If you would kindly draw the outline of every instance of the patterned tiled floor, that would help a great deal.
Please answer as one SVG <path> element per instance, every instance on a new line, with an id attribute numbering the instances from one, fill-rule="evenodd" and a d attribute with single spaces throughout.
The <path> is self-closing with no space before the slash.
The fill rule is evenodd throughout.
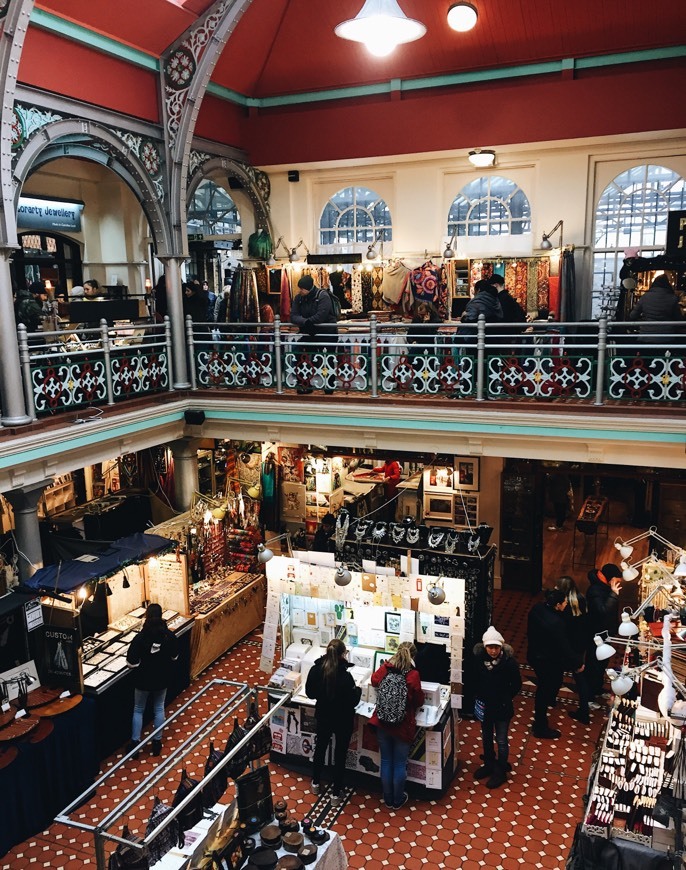
<path id="1" fill-rule="evenodd" d="M 594 712 L 590 728 L 569 719 L 566 712 L 574 708 L 571 692 L 563 690 L 557 709 L 551 711 L 551 723 L 564 733 L 559 741 L 536 741 L 529 732 L 533 705 L 530 672 L 524 669 L 525 684 L 510 731 L 513 770 L 505 786 L 492 792 L 472 777 L 479 763 L 480 739 L 477 723 L 465 720 L 461 725 L 460 768 L 450 789 L 440 801 L 411 801 L 397 814 L 384 808 L 379 795 L 355 790 L 331 826 L 342 836 L 351 868 L 374 870 L 391 867 L 419 870 L 425 866 L 470 870 L 485 867 L 513 870 L 523 868 L 563 869 L 582 806 L 591 756 L 603 722 L 603 714 Z M 92 842 L 86 834 L 56 824 L 15 848 L 0 860 L 1 870 L 19 870 L 23 868 L 77 868 L 95 864 Z M 216 677 L 263 684 L 263 675 L 257 670 L 260 646 L 258 634 L 249 637 L 214 664 L 171 708 L 175 709 L 207 680 Z M 533 601 L 528 595 L 516 592 L 496 592 L 495 623 L 514 646 L 519 659 L 523 660 L 526 614 Z M 301 819 L 312 810 L 315 799 L 309 792 L 309 779 L 272 764 L 272 784 L 275 795 L 287 799 L 290 811 Z M 138 779 L 152 769 L 153 759 L 141 755 L 141 759 L 126 766 L 127 776 L 116 776 L 111 788 L 93 800 L 99 811 L 110 808 L 133 787 Z M 212 704 L 201 705 L 186 719 L 188 732 L 198 725 Z M 165 753 L 179 744 L 183 736 L 170 730 L 165 739 Z M 190 772 L 199 771 L 203 758 L 189 759 Z M 163 789 L 159 797 L 170 797 Z M 83 807 L 84 819 L 90 809 Z"/>

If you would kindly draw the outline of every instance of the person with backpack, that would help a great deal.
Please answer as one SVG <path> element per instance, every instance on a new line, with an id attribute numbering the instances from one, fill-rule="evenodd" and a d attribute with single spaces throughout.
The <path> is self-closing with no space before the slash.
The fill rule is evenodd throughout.
<path id="1" fill-rule="evenodd" d="M 477 700 L 475 704 L 475 715 L 481 722 L 483 750 L 483 763 L 474 774 L 475 780 L 488 777 L 487 788 L 497 788 L 505 782 L 507 773 L 511 768 L 508 762 L 509 750 L 508 734 L 509 724 L 514 715 L 513 699 L 520 692 L 522 683 L 518 665 L 512 647 L 506 644 L 503 636 L 491 625 L 482 636 L 482 642 L 474 646 L 474 683 Z M 497 758 L 494 748 L 494 735 L 497 748 Z"/>
<path id="2" fill-rule="evenodd" d="M 132 735 L 128 750 L 134 749 L 140 742 L 143 719 L 148 698 L 152 697 L 153 713 L 153 723 L 155 730 L 164 724 L 165 716 L 165 702 L 167 689 L 171 681 L 173 666 L 179 656 L 178 641 L 175 635 L 168 629 L 166 621 L 162 616 L 162 607 L 155 602 L 148 606 L 142 629 L 132 641 L 127 654 L 127 666 L 134 670 L 134 706 L 132 722 Z M 161 752 L 162 742 L 160 733 L 152 742 L 152 754 L 158 756 Z"/>
<path id="3" fill-rule="evenodd" d="M 401 642 L 394 656 L 382 664 L 371 677 L 371 682 L 377 691 L 377 705 L 369 724 L 376 727 L 381 756 L 381 768 L 380 772 L 384 803 L 390 809 L 399 809 L 409 800 L 405 789 L 409 751 L 416 734 L 415 714 L 424 701 L 424 694 L 419 673 L 415 666 L 416 647 L 410 642 Z"/>
<path id="4" fill-rule="evenodd" d="M 315 288 L 312 276 L 304 274 L 298 282 L 298 293 L 292 301 L 291 312 L 291 322 L 299 328 L 302 337 L 299 341 L 301 351 L 310 361 L 315 352 L 321 351 L 325 348 L 330 351 L 335 350 L 338 338 L 338 330 L 332 295 L 328 290 Z M 297 387 L 298 394 L 308 394 L 314 391 L 307 383 Z M 328 394 L 333 393 L 333 389 L 325 387 L 324 392 Z"/>
<path id="5" fill-rule="evenodd" d="M 317 659 L 307 676 L 305 691 L 308 697 L 315 700 L 316 733 L 311 792 L 317 796 L 321 789 L 321 778 L 326 753 L 331 737 L 335 735 L 333 785 L 332 795 L 330 799 L 332 806 L 337 806 L 341 800 L 347 752 L 353 729 L 355 709 L 360 700 L 361 690 L 355 683 L 348 670 L 353 665 L 346 660 L 347 651 L 345 644 L 339 639 L 332 639 L 327 646 L 325 655 Z"/>

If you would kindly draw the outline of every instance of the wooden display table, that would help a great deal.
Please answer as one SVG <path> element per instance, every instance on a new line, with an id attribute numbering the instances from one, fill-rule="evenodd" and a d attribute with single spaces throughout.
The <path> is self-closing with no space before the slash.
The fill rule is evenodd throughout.
<path id="1" fill-rule="evenodd" d="M 236 571 L 236 577 L 242 576 L 246 577 L 246 585 L 233 595 L 227 598 L 207 613 L 196 614 L 191 637 L 191 661 L 190 668 L 191 680 L 195 678 L 225 652 L 264 621 L 266 601 L 266 580 L 264 575 L 241 575 Z"/>

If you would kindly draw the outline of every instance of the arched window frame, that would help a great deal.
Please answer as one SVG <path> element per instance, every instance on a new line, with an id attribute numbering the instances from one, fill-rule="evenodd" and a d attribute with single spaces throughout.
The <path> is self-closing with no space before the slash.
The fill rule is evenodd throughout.
<path id="1" fill-rule="evenodd" d="M 592 317 L 615 313 L 619 292 L 619 274 L 627 248 L 637 249 L 639 255 L 648 258 L 664 253 L 667 229 L 667 218 L 669 210 L 686 210 L 686 182 L 678 172 L 659 164 L 642 164 L 625 169 L 607 185 L 600 196 L 594 213 L 593 254 Z"/>
<path id="2" fill-rule="evenodd" d="M 477 178 L 465 185 L 453 201 L 448 212 L 447 237 L 520 236 L 531 233 L 531 209 L 529 200 L 521 187 L 513 180 L 500 175 L 488 175 Z M 513 214 L 513 206 L 516 202 L 519 213 Z M 485 228 L 484 232 L 470 231 L 478 227 Z M 497 188 L 506 186 L 508 190 L 499 192 Z"/>
<path id="3" fill-rule="evenodd" d="M 241 233 L 241 220 L 239 208 L 227 191 L 211 179 L 206 178 L 197 187 L 193 193 L 188 204 L 187 217 L 187 230 L 189 234 L 201 233 L 205 235 L 229 235 L 239 237 Z M 208 217 L 211 213 L 216 213 L 214 217 Z M 223 202 L 217 202 L 221 198 Z"/>
<path id="4" fill-rule="evenodd" d="M 364 253 L 369 245 L 377 242 L 392 243 L 392 221 L 389 207 L 383 198 L 369 187 L 357 185 L 342 188 L 330 197 L 321 212 L 319 222 L 319 246 L 322 251 L 328 253 Z"/>

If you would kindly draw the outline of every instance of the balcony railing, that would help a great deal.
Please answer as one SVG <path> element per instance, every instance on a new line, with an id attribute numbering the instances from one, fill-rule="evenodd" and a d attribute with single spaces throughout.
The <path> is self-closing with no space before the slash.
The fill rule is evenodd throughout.
<path id="1" fill-rule="evenodd" d="M 578 323 L 487 324 L 482 321 L 470 327 L 457 323 L 413 326 L 409 337 L 407 324 L 379 323 L 373 315 L 368 321 L 340 323 L 338 337 L 309 339 L 277 318 L 274 324 L 194 324 L 188 318 L 186 331 L 191 387 L 231 393 L 244 391 L 278 394 L 315 392 L 369 396 L 396 395 L 480 400 L 566 400 L 586 404 L 682 403 L 686 395 L 686 336 L 683 323 L 636 324 L 601 321 Z M 170 321 L 163 324 L 141 326 L 80 328 L 76 331 L 28 334 L 22 325 L 17 329 L 24 389 L 29 414 L 35 418 L 89 406 L 113 405 L 122 400 L 173 389 Z M 659 332 L 637 332 L 647 326 Z"/>

